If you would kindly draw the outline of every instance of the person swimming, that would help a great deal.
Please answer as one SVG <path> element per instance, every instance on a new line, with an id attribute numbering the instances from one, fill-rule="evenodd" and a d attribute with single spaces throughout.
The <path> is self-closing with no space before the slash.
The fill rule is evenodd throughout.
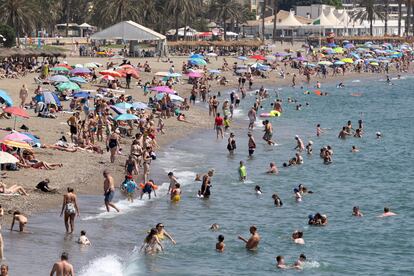
<path id="1" fill-rule="evenodd" d="M 256 185 L 255 188 L 255 192 L 257 195 L 261 195 L 262 194 L 261 187 L 258 185 Z"/>
<path id="2" fill-rule="evenodd" d="M 377 217 L 386 217 L 398 215 L 396 213 L 389 211 L 391 210 L 387 207 L 384 207 L 384 211 L 383 214 L 382 214 Z"/>
<path id="3" fill-rule="evenodd" d="M 218 242 L 216 244 L 216 251 L 221 253 L 224 252 L 225 246 L 224 241 L 224 237 L 223 235 L 219 235 L 218 238 Z"/>
<path id="4" fill-rule="evenodd" d="M 294 188 L 295 199 L 297 202 L 301 202 L 302 200 L 302 196 L 301 194 L 297 188 Z"/>
<path id="5" fill-rule="evenodd" d="M 142 246 L 141 247 L 140 251 L 144 250 L 144 253 L 150 255 L 152 255 L 163 251 L 164 249 L 157 235 L 158 235 L 158 231 L 156 228 L 152 228 L 150 232 L 144 240 L 144 242 Z"/>
<path id="6" fill-rule="evenodd" d="M 359 207 L 358 206 L 354 206 L 353 208 L 352 215 L 357 217 L 361 217 L 363 216 L 362 212 L 361 212 Z"/>
<path id="7" fill-rule="evenodd" d="M 277 194 L 273 194 L 272 197 L 272 198 L 274 201 L 274 205 L 277 207 L 282 207 L 283 205 L 283 203 L 279 196 Z"/>
<path id="8" fill-rule="evenodd" d="M 180 184 L 178 183 L 176 183 L 174 187 L 171 191 L 171 196 L 170 198 L 172 202 L 179 202 L 181 198 L 181 193 Z"/>
<path id="9" fill-rule="evenodd" d="M 296 231 L 292 233 L 292 239 L 294 242 L 294 243 L 303 245 L 304 243 L 305 245 L 305 242 L 303 238 L 303 232 L 301 231 Z"/>

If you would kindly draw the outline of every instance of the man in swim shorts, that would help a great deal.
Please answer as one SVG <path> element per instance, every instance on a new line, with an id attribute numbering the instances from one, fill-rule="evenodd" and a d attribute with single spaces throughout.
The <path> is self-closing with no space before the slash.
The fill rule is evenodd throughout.
<path id="1" fill-rule="evenodd" d="M 77 130 L 79 118 L 79 112 L 75 112 L 67 121 L 68 126 L 69 124 L 71 136 L 71 141 L 74 142 L 78 132 Z"/>
<path id="2" fill-rule="evenodd" d="M 104 200 L 107 211 L 108 213 L 110 210 L 110 206 L 118 212 L 120 211 L 112 202 L 113 198 L 115 194 L 115 187 L 114 180 L 110 174 L 107 170 L 104 170 L 103 175 L 105 179 L 104 182 L 104 194 L 105 198 Z"/>
<path id="3" fill-rule="evenodd" d="M 396 214 L 396 213 L 389 211 L 391 210 L 387 207 L 384 208 L 384 213 L 378 216 L 379 217 L 384 217 L 395 216 Z"/>
<path id="4" fill-rule="evenodd" d="M 255 121 L 256 121 L 256 111 L 253 106 L 249 111 L 248 113 L 249 123 L 248 129 L 251 130 L 253 130 Z"/>
<path id="5" fill-rule="evenodd" d="M 248 133 L 249 140 L 248 141 L 249 157 L 251 158 L 253 155 L 256 148 L 256 144 L 254 139 L 251 133 Z"/>

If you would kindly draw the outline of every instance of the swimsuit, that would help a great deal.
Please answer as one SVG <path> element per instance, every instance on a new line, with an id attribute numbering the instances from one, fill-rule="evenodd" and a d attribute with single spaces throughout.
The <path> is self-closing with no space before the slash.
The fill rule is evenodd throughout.
<path id="1" fill-rule="evenodd" d="M 110 139 L 109 144 L 108 142 L 108 147 L 112 149 L 113 148 L 117 147 L 118 144 L 117 139 Z"/>
<path id="2" fill-rule="evenodd" d="M 76 211 L 74 203 L 70 202 L 68 203 L 66 203 L 65 213 L 69 214 L 69 215 L 77 213 L 76 212 Z"/>
<path id="3" fill-rule="evenodd" d="M 115 194 L 114 191 L 109 190 L 104 194 L 105 198 L 105 202 L 112 202 L 114 195 Z"/>

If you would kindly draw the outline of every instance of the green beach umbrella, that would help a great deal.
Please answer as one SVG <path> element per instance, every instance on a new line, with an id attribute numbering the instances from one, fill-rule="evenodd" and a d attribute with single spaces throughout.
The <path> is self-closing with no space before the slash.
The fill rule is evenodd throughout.
<path id="1" fill-rule="evenodd" d="M 70 70 L 64 67 L 54 67 L 49 70 L 51 71 L 56 71 L 67 72 Z"/>
<path id="2" fill-rule="evenodd" d="M 73 82 L 64 82 L 66 83 L 62 83 L 59 85 L 57 87 L 59 91 L 70 90 L 76 90 L 74 91 L 80 90 L 80 89 L 79 85 Z"/>

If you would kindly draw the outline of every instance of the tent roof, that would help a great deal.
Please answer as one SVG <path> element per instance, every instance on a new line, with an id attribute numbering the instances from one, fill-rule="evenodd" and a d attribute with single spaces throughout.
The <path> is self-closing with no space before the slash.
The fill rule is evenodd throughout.
<path id="1" fill-rule="evenodd" d="M 93 28 L 93 26 L 85 22 L 86 23 L 84 23 L 80 25 L 79 26 L 79 27 L 86 28 Z"/>
<path id="2" fill-rule="evenodd" d="M 340 21 L 338 19 L 334 14 L 334 8 L 331 8 L 327 16 L 326 17 L 328 20 L 336 25 L 339 24 Z"/>
<path id="3" fill-rule="evenodd" d="M 290 11 L 288 16 L 286 18 L 282 19 L 280 23 L 277 24 L 280 26 L 290 26 L 294 27 L 299 26 L 303 26 L 303 24 L 297 20 L 294 14 L 294 12 Z"/>
<path id="4" fill-rule="evenodd" d="M 325 13 L 321 12 L 320 16 L 316 19 L 313 21 L 313 25 L 326 26 L 333 26 L 337 24 L 331 22 L 324 14 Z"/>
<path id="5" fill-rule="evenodd" d="M 132 41 L 136 40 L 140 41 L 147 40 L 165 40 L 166 38 L 165 36 L 152 30 L 132 21 L 124 21 L 119 23 L 118 23 L 91 36 L 91 39 L 115 39 L 132 40 Z"/>
<path id="6" fill-rule="evenodd" d="M 343 11 L 338 18 L 339 22 L 340 20 L 340 25 L 347 26 L 352 21 L 349 15 L 346 10 L 343 10 Z"/>

